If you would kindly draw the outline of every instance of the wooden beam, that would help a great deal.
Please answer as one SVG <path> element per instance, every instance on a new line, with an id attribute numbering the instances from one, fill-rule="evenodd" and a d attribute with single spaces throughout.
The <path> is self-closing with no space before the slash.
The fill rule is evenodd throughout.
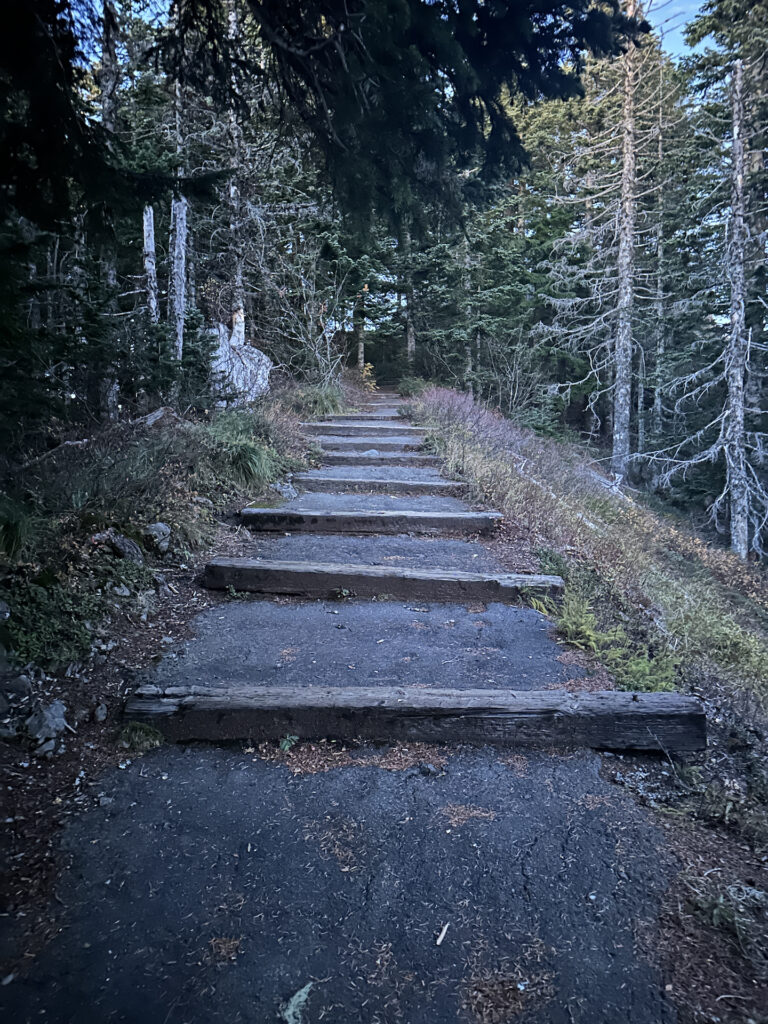
<path id="1" fill-rule="evenodd" d="M 503 518 L 499 512 L 469 512 L 369 511 L 332 512 L 265 508 L 246 508 L 240 513 L 244 524 L 253 529 L 276 532 L 348 533 L 369 534 L 406 534 L 411 533 L 435 535 L 463 533 L 472 535 L 490 533 Z"/>
<path id="2" fill-rule="evenodd" d="M 450 742 L 526 747 L 590 747 L 599 749 L 679 752 L 703 750 L 706 746 L 706 718 L 700 702 L 693 697 L 672 693 L 631 693 L 608 691 L 575 695 L 561 690 L 526 691 L 353 687 L 253 688 L 141 688 L 129 699 L 125 711 L 126 718 L 150 723 L 172 740 L 276 740 L 290 734 L 307 740 L 328 737 L 348 740 Z"/>
<path id="3" fill-rule="evenodd" d="M 346 452 L 336 451 L 323 451 L 323 461 L 325 465 L 366 466 L 371 465 L 437 467 L 441 465 L 441 459 L 435 455 L 412 453 L 389 453 L 374 455 L 370 455 L 353 451 Z"/>
<path id="4" fill-rule="evenodd" d="M 301 423 L 301 428 L 305 434 L 332 434 L 340 436 L 362 436 L 381 437 L 406 435 L 423 437 L 427 432 L 426 428 L 415 427 L 405 420 L 400 424 L 393 424 L 361 423 L 353 424 L 330 421 Z"/>
<path id="5" fill-rule="evenodd" d="M 446 570 L 423 570 L 386 566 L 334 563 L 321 563 L 243 558 L 219 557 L 210 561 L 205 568 L 204 583 L 207 588 L 222 590 L 232 587 L 236 590 L 258 593 L 305 595 L 322 598 L 330 598 L 345 590 L 354 596 L 371 597 L 385 594 L 396 598 L 441 601 L 517 601 L 526 591 L 541 596 L 554 595 L 563 589 L 561 577 L 536 574 L 485 574 Z"/>
<path id="6" fill-rule="evenodd" d="M 446 480 L 390 479 L 377 479 L 361 477 L 356 478 L 352 477 L 342 478 L 330 476 L 315 476 L 308 473 L 296 473 L 293 478 L 293 482 L 304 491 L 339 493 L 349 493 L 362 492 L 392 494 L 417 495 L 460 496 L 466 493 L 467 487 L 463 482 Z"/>

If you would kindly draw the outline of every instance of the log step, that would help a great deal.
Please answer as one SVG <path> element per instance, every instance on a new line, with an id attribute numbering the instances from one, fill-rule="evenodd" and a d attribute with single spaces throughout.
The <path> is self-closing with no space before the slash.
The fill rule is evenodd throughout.
<path id="1" fill-rule="evenodd" d="M 421 437 L 427 434 L 426 428 L 414 427 L 408 422 L 377 423 L 369 422 L 346 423 L 335 421 L 301 423 L 301 428 L 305 434 L 347 436 L 352 437 L 361 436 L 380 437 L 409 435 Z"/>
<path id="2" fill-rule="evenodd" d="M 370 492 L 389 494 L 459 496 L 466 492 L 466 484 L 457 481 L 435 480 L 380 479 L 360 477 L 349 477 L 341 478 L 330 476 L 319 476 L 306 473 L 294 474 L 293 482 L 304 491 L 339 493 Z"/>
<path id="3" fill-rule="evenodd" d="M 267 508 L 246 508 L 240 513 L 244 524 L 252 529 L 276 532 L 292 532 L 378 534 L 406 534 L 410 533 L 436 535 L 461 533 L 473 535 L 490 534 L 503 517 L 499 512 L 467 512 L 371 511 L 325 512 Z"/>
<path id="4" fill-rule="evenodd" d="M 127 718 L 152 724 L 170 740 L 277 740 L 289 734 L 304 739 L 334 738 L 346 740 L 452 742 L 525 747 L 590 747 L 598 749 L 680 752 L 703 750 L 706 746 L 706 717 L 697 699 L 674 693 L 630 693 L 611 691 L 577 694 L 562 691 L 464 690 L 408 688 L 335 688 L 321 686 L 301 688 L 170 688 L 144 687 L 131 696 L 124 711 Z"/>
<path id="5" fill-rule="evenodd" d="M 377 465 L 396 466 L 437 467 L 443 462 L 438 456 L 415 453 L 388 453 L 373 455 L 351 451 L 344 452 L 325 451 L 322 456 L 325 465 L 363 466 Z"/>
<path id="6" fill-rule="evenodd" d="M 335 435 L 323 435 L 315 437 L 315 441 L 324 449 L 342 451 L 365 451 L 374 449 L 378 451 L 406 453 L 409 449 L 419 448 L 423 443 L 423 438 L 419 436 L 410 434 L 405 431 L 397 439 L 383 438 L 378 436 L 350 437 Z"/>
<path id="7" fill-rule="evenodd" d="M 236 590 L 256 593 L 300 595 L 326 599 L 345 593 L 350 596 L 371 597 L 385 594 L 394 598 L 455 602 L 467 600 L 494 602 L 514 602 L 527 592 L 548 596 L 561 592 L 564 584 L 560 577 L 537 574 L 486 574 L 449 570 L 424 570 L 389 566 L 308 562 L 221 557 L 210 560 L 205 569 L 204 585 L 210 589 L 223 590 L 232 587 Z"/>
<path id="8" fill-rule="evenodd" d="M 396 410 L 393 410 L 389 407 L 382 406 L 382 411 L 368 411 L 352 414 L 334 414 L 334 422 L 343 422 L 370 421 L 375 423 L 382 422 L 392 424 L 407 426 L 410 422 L 403 418 L 399 418 Z"/>

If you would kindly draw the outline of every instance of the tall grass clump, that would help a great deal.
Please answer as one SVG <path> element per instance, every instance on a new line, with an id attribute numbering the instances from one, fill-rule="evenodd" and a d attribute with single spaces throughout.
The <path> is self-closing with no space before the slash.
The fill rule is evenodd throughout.
<path id="1" fill-rule="evenodd" d="M 616 488 L 597 463 L 578 445 L 544 438 L 479 405 L 469 394 L 431 387 L 413 404 L 417 418 L 431 429 L 432 441 L 447 461 L 449 469 L 466 477 L 477 496 L 495 504 L 526 534 L 533 546 L 546 551 L 563 566 L 567 586 L 573 588 L 578 580 L 581 601 L 588 601 L 597 635 L 618 627 L 644 637 L 659 656 L 675 660 L 688 680 L 712 674 L 756 698 L 763 711 L 768 710 L 768 582 L 763 568 L 707 543 L 673 519 Z M 644 678 L 645 665 L 625 666 L 627 680 Z M 668 659 L 653 666 L 663 681 L 670 680 Z"/>

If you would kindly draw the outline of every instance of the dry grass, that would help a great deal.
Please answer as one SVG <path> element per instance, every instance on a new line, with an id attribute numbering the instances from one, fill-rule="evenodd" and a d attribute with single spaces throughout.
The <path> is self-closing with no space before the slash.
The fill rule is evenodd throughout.
<path id="1" fill-rule="evenodd" d="M 616 489 L 600 467 L 578 446 L 542 438 L 481 407 L 468 395 L 442 389 L 429 389 L 414 407 L 419 420 L 434 429 L 434 442 L 444 456 L 451 472 L 463 474 L 480 500 L 490 501 L 506 514 L 533 546 L 543 549 L 545 568 L 565 571 L 569 585 L 614 614 L 613 623 L 629 619 L 687 666 L 691 674 L 712 673 L 755 698 L 763 711 L 768 710 L 768 579 L 761 565 L 743 562 L 729 552 L 715 547 L 636 499 Z M 548 553 L 556 565 L 547 565 Z"/>

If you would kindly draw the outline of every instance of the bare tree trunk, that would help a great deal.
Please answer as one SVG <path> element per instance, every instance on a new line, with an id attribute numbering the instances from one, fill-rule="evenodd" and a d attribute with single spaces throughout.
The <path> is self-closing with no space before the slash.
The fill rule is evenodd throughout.
<path id="1" fill-rule="evenodd" d="M 244 249 L 242 235 L 240 187 L 238 177 L 242 159 L 242 135 L 235 108 L 231 107 L 229 113 L 229 134 L 232 158 L 233 173 L 230 179 L 229 191 L 230 209 L 230 243 L 233 247 L 234 263 L 231 306 L 232 324 L 231 343 L 241 345 L 245 343 L 246 329 L 244 279 Z M 228 37 L 232 44 L 238 38 L 238 23 L 237 0 L 227 0 Z M 232 84 L 233 91 L 237 88 L 234 78 Z"/>
<path id="2" fill-rule="evenodd" d="M 732 550 L 746 560 L 749 546 L 749 489 L 745 445 L 745 381 L 749 344 L 745 320 L 746 288 L 745 262 L 746 252 L 746 231 L 744 122 L 745 118 L 743 63 L 739 60 L 735 64 L 732 79 L 732 129 L 730 246 L 728 252 L 728 270 L 730 285 L 730 330 L 725 367 L 728 394 L 725 415 L 724 433 L 728 491 L 730 511 L 730 534 Z"/>
<path id="3" fill-rule="evenodd" d="M 613 432 L 612 471 L 617 476 L 626 476 L 629 467 L 633 344 L 632 322 L 634 302 L 634 243 L 636 216 L 636 151 L 635 118 L 636 58 L 635 47 L 631 44 L 623 58 L 624 68 L 622 125 L 623 132 L 621 190 L 619 219 L 618 286 L 618 319 L 614 353 Z M 627 15 L 633 18 L 637 10 L 635 0 L 628 0 Z"/>
<path id="4" fill-rule="evenodd" d="M 186 253 L 187 231 L 187 199 L 183 196 L 177 196 L 172 199 L 171 218 L 171 255 L 172 261 L 169 292 L 170 305 L 169 316 L 174 328 L 175 345 L 174 350 L 175 358 L 180 362 L 183 356 L 184 336 L 184 324 L 186 305 Z"/>
<path id="5" fill-rule="evenodd" d="M 154 211 L 150 203 L 144 207 L 143 216 L 143 256 L 146 286 L 147 305 L 151 322 L 157 324 L 159 320 L 158 284 L 157 278 L 154 224 Z"/>
<path id="6" fill-rule="evenodd" d="M 653 384 L 654 388 L 651 424 L 654 437 L 658 439 L 661 435 L 663 423 L 662 391 L 664 383 L 664 368 L 666 349 L 666 311 L 664 273 L 665 243 L 664 222 L 665 210 L 663 181 L 661 184 L 658 203 L 658 219 L 656 237 L 656 273 L 654 307 L 656 327 L 656 339 Z M 660 61 L 659 101 L 658 124 L 658 159 L 659 173 L 663 174 L 664 142 L 663 137 L 663 101 L 664 95 L 663 82 L 664 58 L 662 54 Z"/>
<path id="7" fill-rule="evenodd" d="M 187 199 L 183 194 L 176 194 L 172 200 L 171 215 L 171 232 L 170 247 L 172 260 L 169 287 L 169 319 L 173 325 L 175 340 L 174 352 L 177 361 L 181 362 L 183 356 L 184 340 L 184 324 L 186 308 L 186 282 L 187 278 L 186 263 L 187 239 Z M 175 88 L 176 148 L 178 163 L 178 177 L 183 177 L 182 157 L 183 153 L 183 125 L 182 92 L 180 82 L 176 81 Z"/>
<path id="8" fill-rule="evenodd" d="M 365 362 L 365 344 L 364 340 L 365 320 L 365 295 L 369 286 L 365 284 L 357 296 L 353 310 L 353 332 L 356 343 L 357 357 L 357 366 L 361 376 L 364 372 Z"/>
<path id="9" fill-rule="evenodd" d="M 415 359 L 416 339 L 413 312 L 414 298 L 413 273 L 411 263 L 412 246 L 410 228 L 405 218 L 401 220 L 400 241 L 400 246 L 403 262 L 404 273 L 403 280 L 403 292 L 405 300 L 406 355 L 409 367 L 413 366 Z"/>
<path id="10" fill-rule="evenodd" d="M 101 67 L 99 78 L 101 94 L 101 114 L 102 124 L 109 146 L 116 130 L 117 112 L 117 92 L 119 80 L 119 68 L 117 60 L 118 19 L 116 10 L 111 0 L 105 0 L 103 7 Z M 117 292 L 117 252 L 114 238 L 110 237 L 102 244 L 101 255 L 102 273 L 108 296 L 107 309 L 112 314 L 118 313 Z M 117 419 L 119 410 L 119 385 L 114 376 L 114 367 L 106 368 L 107 376 L 101 383 L 100 414 L 111 420 Z"/>

